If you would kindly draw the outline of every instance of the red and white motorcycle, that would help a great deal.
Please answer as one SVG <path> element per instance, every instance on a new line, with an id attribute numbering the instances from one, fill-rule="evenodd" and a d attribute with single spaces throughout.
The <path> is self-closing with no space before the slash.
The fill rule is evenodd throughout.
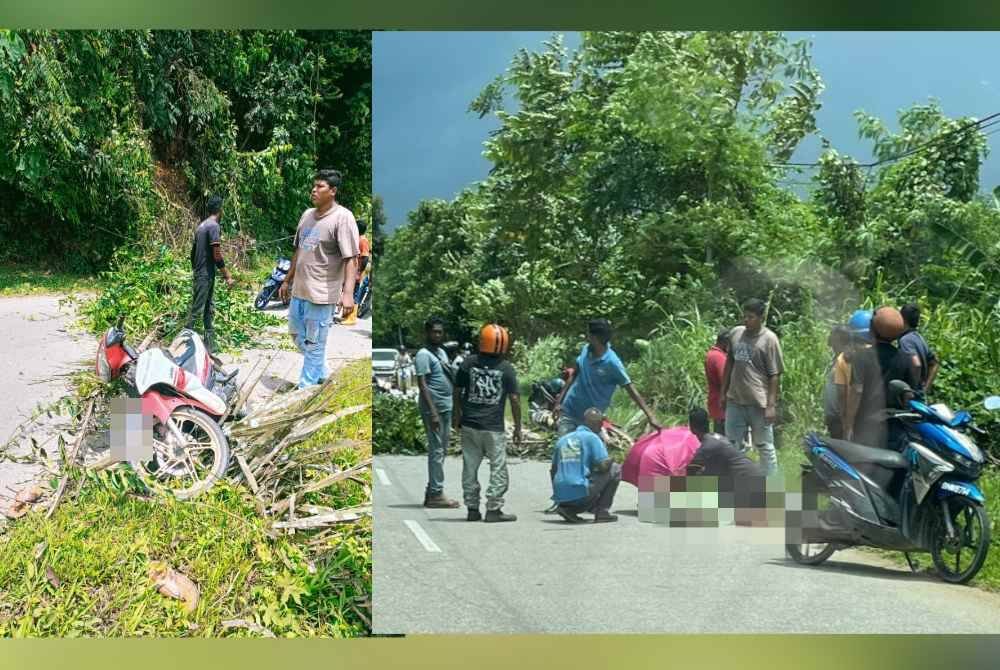
<path id="1" fill-rule="evenodd" d="M 178 499 L 189 499 L 205 491 L 224 476 L 230 462 L 230 446 L 219 422 L 232 412 L 239 395 L 234 380 L 239 370 L 225 374 L 215 366 L 200 336 L 191 330 L 183 330 L 167 349 L 153 348 L 138 353 L 125 342 L 124 316 L 100 340 L 96 363 L 97 376 L 106 382 L 119 377 L 140 396 L 142 415 L 153 417 L 153 459 L 131 462 L 138 473 L 168 488 Z"/>

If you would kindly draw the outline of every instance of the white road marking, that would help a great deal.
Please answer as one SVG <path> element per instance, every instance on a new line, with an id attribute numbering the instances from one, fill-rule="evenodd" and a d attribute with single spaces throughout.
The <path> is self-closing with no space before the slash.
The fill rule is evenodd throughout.
<path id="1" fill-rule="evenodd" d="M 420 543 L 422 544 L 426 551 L 431 552 L 441 553 L 441 549 L 434 543 L 417 521 L 413 520 L 404 520 L 404 522 Z"/>
<path id="2" fill-rule="evenodd" d="M 380 468 L 376 468 L 376 473 L 380 484 L 387 486 L 391 486 L 391 482 L 388 477 L 384 469 Z"/>

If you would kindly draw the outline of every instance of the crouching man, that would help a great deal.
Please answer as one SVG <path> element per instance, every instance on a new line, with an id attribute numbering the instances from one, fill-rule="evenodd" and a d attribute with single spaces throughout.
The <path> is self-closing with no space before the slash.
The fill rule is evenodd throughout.
<path id="1" fill-rule="evenodd" d="M 550 472 L 553 488 L 552 500 L 558 504 L 556 511 L 569 523 L 581 523 L 585 521 L 579 514 L 584 512 L 593 513 L 595 522 L 615 522 L 619 518 L 609 511 L 621 479 L 621 466 L 612 461 L 600 436 L 603 414 L 595 408 L 590 408 L 584 413 L 583 424 L 559 438 L 555 446 Z"/>

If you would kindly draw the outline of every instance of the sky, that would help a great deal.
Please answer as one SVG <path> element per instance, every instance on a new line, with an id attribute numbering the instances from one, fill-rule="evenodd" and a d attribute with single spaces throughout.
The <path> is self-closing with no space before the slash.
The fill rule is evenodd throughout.
<path id="1" fill-rule="evenodd" d="M 422 198 L 450 199 L 467 186 L 486 177 L 491 164 L 482 157 L 482 143 L 499 124 L 493 116 L 481 119 L 467 107 L 487 83 L 504 71 L 519 48 L 535 50 L 554 34 L 549 32 L 387 32 L 374 34 L 373 98 L 374 190 L 384 201 L 390 230 L 401 224 Z M 1000 77 L 995 64 L 1000 61 L 1000 32 L 789 32 L 788 38 L 812 40 L 812 58 L 825 83 L 816 124 L 837 150 L 865 162 L 871 159 L 871 144 L 858 138 L 853 111 L 861 109 L 880 118 L 895 130 L 898 111 L 936 97 L 946 115 L 984 117 L 1000 110 Z M 985 192 L 1000 184 L 1000 134 L 988 138 L 992 151 L 981 171 L 981 185 Z M 792 158 L 796 162 L 813 162 L 819 155 L 819 140 L 815 137 L 804 140 Z M 564 35 L 566 47 L 574 48 L 581 42 L 575 32 Z"/>

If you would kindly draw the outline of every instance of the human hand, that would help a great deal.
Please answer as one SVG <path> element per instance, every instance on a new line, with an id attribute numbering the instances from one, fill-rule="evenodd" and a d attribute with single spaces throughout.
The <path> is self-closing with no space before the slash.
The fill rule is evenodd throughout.
<path id="1" fill-rule="evenodd" d="M 774 405 L 770 405 L 765 408 L 764 418 L 766 423 L 770 424 L 774 424 L 776 421 L 776 409 Z"/>
<path id="2" fill-rule="evenodd" d="M 289 281 L 285 281 L 279 288 L 279 298 L 283 301 L 288 301 L 289 297 L 290 289 Z"/>

